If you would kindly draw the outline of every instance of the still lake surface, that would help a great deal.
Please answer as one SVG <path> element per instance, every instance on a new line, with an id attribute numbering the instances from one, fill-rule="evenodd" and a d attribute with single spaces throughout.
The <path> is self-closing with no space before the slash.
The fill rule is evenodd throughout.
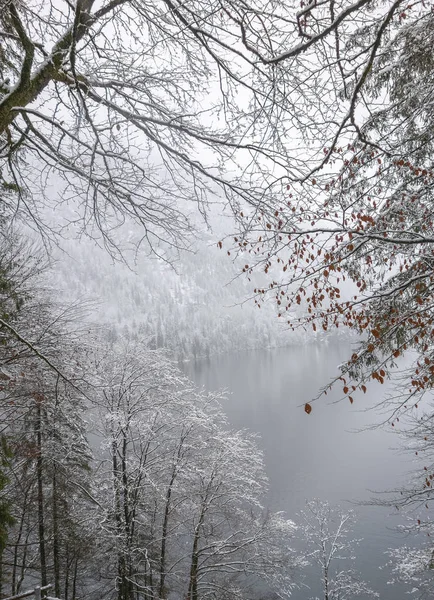
<path id="1" fill-rule="evenodd" d="M 385 553 L 387 549 L 411 542 L 396 531 L 396 526 L 404 522 L 403 517 L 389 509 L 371 506 L 358 506 L 353 503 L 373 498 L 373 492 L 395 489 L 405 482 L 411 472 L 420 467 L 411 457 L 395 450 L 399 443 L 397 436 L 385 429 L 365 429 L 369 424 L 381 422 L 382 416 L 366 409 L 376 404 L 384 394 L 384 387 L 376 384 L 369 387 L 366 395 L 356 396 L 353 406 L 347 401 L 337 402 L 341 395 L 340 389 L 314 403 L 312 412 L 308 417 L 302 407 L 338 372 L 337 366 L 350 356 L 351 343 L 337 341 L 271 350 L 256 351 L 216 357 L 186 364 L 183 368 L 196 383 L 208 390 L 227 389 L 229 395 L 224 407 L 232 427 L 249 429 L 260 434 L 259 444 L 264 452 L 267 472 L 270 481 L 269 504 L 273 510 L 284 511 L 297 522 L 296 513 L 305 506 L 306 500 L 317 498 L 355 511 L 357 516 L 354 538 L 364 538 L 358 547 L 356 568 L 383 600 L 397 600 L 405 597 L 407 588 L 402 585 L 388 585 L 390 570 L 385 566 L 388 559 Z M 308 570 L 306 577 L 310 590 L 295 591 L 294 600 L 306 600 L 320 593 L 316 570 Z"/>

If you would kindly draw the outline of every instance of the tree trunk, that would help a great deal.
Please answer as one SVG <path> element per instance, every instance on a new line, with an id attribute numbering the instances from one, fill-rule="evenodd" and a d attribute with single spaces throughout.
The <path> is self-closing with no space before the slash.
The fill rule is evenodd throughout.
<path id="1" fill-rule="evenodd" d="M 36 425 L 37 453 L 37 494 L 38 516 L 39 551 L 40 555 L 41 586 L 46 586 L 48 582 L 47 573 L 46 551 L 45 536 L 44 511 L 43 478 L 43 468 L 42 443 L 42 417 L 41 402 L 39 398 L 36 402 L 36 416 L 37 414 Z"/>
<path id="2" fill-rule="evenodd" d="M 159 594 L 159 598 L 161 599 L 165 598 L 166 557 L 166 551 L 167 533 L 172 489 L 176 476 L 176 463 L 173 468 L 170 481 L 167 489 L 165 507 L 162 529 L 162 537 L 160 555 L 160 571 Z"/>
<path id="3" fill-rule="evenodd" d="M 53 465 L 52 488 L 52 500 L 53 504 L 52 507 L 53 529 L 53 553 L 54 575 L 54 594 L 56 598 L 60 598 L 61 591 L 60 590 L 60 545 L 59 534 L 58 511 L 58 493 L 56 473 L 56 464 Z"/>
<path id="4" fill-rule="evenodd" d="M 22 70 L 20 83 L 0 100 L 0 135 L 2 135 L 20 112 L 11 110 L 15 107 L 25 107 L 32 103 L 44 90 L 52 80 L 60 79 L 63 60 L 70 51 L 73 40 L 77 43 L 89 30 L 92 24 L 92 20 L 87 13 L 92 7 L 94 0 L 85 0 L 77 25 L 70 27 L 54 46 L 50 57 L 31 75 L 34 49 L 33 43 L 29 39 L 24 61 L 26 65 L 26 75 L 24 78 Z"/>
<path id="5" fill-rule="evenodd" d="M 124 519 L 125 515 L 124 508 L 121 496 L 121 491 L 123 486 L 122 477 L 122 473 L 119 468 L 118 459 L 118 445 L 113 433 L 112 444 L 112 459 L 113 479 L 114 493 L 115 515 L 115 519 L 118 542 L 117 574 L 118 578 L 118 600 L 128 600 L 128 582 L 125 555 L 125 546 L 126 542 L 125 537 L 126 533 Z"/>
<path id="6" fill-rule="evenodd" d="M 2 598 L 3 594 L 3 552 L 2 550 L 0 553 L 0 598 Z"/>
<path id="7" fill-rule="evenodd" d="M 76 589 L 77 585 L 78 567 L 78 558 L 76 558 L 75 561 L 73 578 L 72 595 L 72 600 L 76 600 Z"/>
<path id="8" fill-rule="evenodd" d="M 203 524 L 206 510 L 203 504 L 201 511 L 198 524 L 195 529 L 192 552 L 191 559 L 191 564 L 189 582 L 189 589 L 188 591 L 187 600 L 198 600 L 198 587 L 197 583 L 198 575 L 199 553 L 200 530 Z"/>
<path id="9" fill-rule="evenodd" d="M 128 444 L 126 431 L 123 432 L 121 467 L 122 471 L 121 475 L 122 481 L 122 498 L 123 508 L 124 528 L 125 544 L 124 561 L 124 600 L 134 600 L 134 585 L 132 579 L 133 571 L 133 567 L 131 559 L 132 531 L 132 527 L 129 500 L 129 486 L 127 466 L 127 462 Z"/>
<path id="10" fill-rule="evenodd" d="M 18 592 L 17 578 L 18 564 L 18 557 L 20 544 L 23 536 L 25 519 L 26 515 L 28 494 L 29 492 L 29 487 L 27 487 L 24 495 L 19 527 L 17 537 L 15 543 L 13 557 L 13 561 L 11 579 L 11 595 L 16 595 Z M 25 559 L 25 555 L 23 555 L 23 562 Z"/>
<path id="11" fill-rule="evenodd" d="M 69 545 L 68 543 L 66 547 L 65 566 L 66 566 L 65 571 L 64 588 L 64 592 L 63 596 L 64 600 L 68 600 L 69 582 L 69 575 L 71 566 L 70 562 L 69 553 Z"/>

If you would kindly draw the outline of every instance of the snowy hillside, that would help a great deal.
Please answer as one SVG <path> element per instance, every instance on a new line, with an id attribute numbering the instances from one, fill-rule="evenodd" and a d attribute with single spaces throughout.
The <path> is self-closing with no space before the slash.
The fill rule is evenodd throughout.
<path id="1" fill-rule="evenodd" d="M 168 347 L 177 359 L 187 359 L 231 351 L 301 343 L 304 336 L 288 332 L 277 316 L 272 302 L 258 309 L 251 298 L 254 287 L 266 284 L 259 273 L 250 281 L 239 274 L 242 270 L 240 259 L 233 261 L 215 244 L 215 236 L 203 234 L 194 253 L 183 252 L 173 266 L 162 261 L 139 255 L 131 267 L 111 260 L 107 253 L 88 239 L 64 244 L 66 252 L 59 255 L 50 274 L 50 283 L 55 285 L 68 300 L 93 300 L 96 305 L 95 320 L 106 327 L 108 337 L 113 340 L 119 337 L 147 340 L 151 348 Z"/>

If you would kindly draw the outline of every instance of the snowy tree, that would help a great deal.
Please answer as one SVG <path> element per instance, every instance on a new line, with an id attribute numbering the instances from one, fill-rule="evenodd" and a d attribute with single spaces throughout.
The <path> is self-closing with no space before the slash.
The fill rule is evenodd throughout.
<path id="1" fill-rule="evenodd" d="M 390 583 L 403 582 L 410 586 L 410 592 L 414 597 L 422 600 L 432 597 L 434 590 L 434 578 L 433 574 L 434 564 L 434 552 L 431 545 L 425 545 L 422 547 L 410 547 L 406 545 L 389 551 L 389 555 L 391 559 L 390 563 L 393 568 L 393 577 Z"/>
<path id="2" fill-rule="evenodd" d="M 4 422 L 5 433 L 14 456 L 10 460 L 9 483 L 4 492 L 10 500 L 15 523 L 11 530 L 4 556 L 5 562 L 10 568 L 7 580 L 12 594 L 18 592 L 21 586 L 33 578 L 45 585 L 50 581 L 54 584 L 56 595 L 68 595 L 68 587 L 74 585 L 74 564 L 68 564 L 79 546 L 74 538 L 80 528 L 81 517 L 77 511 L 78 505 L 82 504 L 82 493 L 75 483 L 80 480 L 82 488 L 88 484 L 90 453 L 87 445 L 81 413 L 83 408 L 81 395 L 72 393 L 65 383 L 55 377 L 49 367 L 41 368 L 41 362 L 33 360 L 20 360 L 21 378 L 14 383 L 4 401 L 8 408 L 1 411 L 8 421 Z"/>
<path id="3" fill-rule="evenodd" d="M 268 583 L 271 587 L 289 595 L 294 587 L 294 571 L 304 563 L 288 546 L 295 531 L 294 523 L 276 514 L 265 515 L 259 502 L 264 490 L 264 472 L 261 458 L 253 441 L 248 439 L 246 432 L 227 432 L 214 428 L 211 437 L 201 439 L 202 454 L 196 456 L 194 477 L 190 474 L 190 497 L 186 504 L 183 528 L 189 537 L 191 554 L 187 555 L 189 576 L 187 598 L 195 600 L 211 595 L 221 598 L 244 598 L 253 578 Z"/>
<path id="4" fill-rule="evenodd" d="M 127 215 L 144 225 L 144 238 L 156 250 L 162 240 L 177 247 L 184 242 L 190 226 L 185 205 L 193 199 L 203 212 L 209 192 L 225 197 L 241 219 L 245 204 L 254 207 L 256 219 L 263 211 L 271 217 L 283 202 L 282 192 L 289 181 L 308 181 L 322 166 L 328 166 L 335 147 L 363 129 L 358 116 L 370 90 L 371 73 L 387 73 L 379 61 L 387 59 L 386 45 L 406 30 L 430 13 L 418 3 L 406 8 L 401 0 L 386 4 L 377 11 L 373 0 L 327 1 L 315 5 L 261 0 L 252 5 L 231 0 L 198 2 L 132 0 L 56 2 L 2 0 L 0 79 L 0 133 L 2 141 L 2 185 L 12 212 L 18 207 L 35 226 L 43 230 L 48 225 L 41 206 L 71 203 L 71 210 L 64 220 L 80 231 L 84 228 L 117 253 L 113 231 Z M 52 172 L 64 181 L 58 198 L 51 198 Z"/>
<path id="5" fill-rule="evenodd" d="M 390 561 L 388 566 L 392 568 L 393 576 L 390 583 L 406 583 L 416 598 L 428 598 L 432 596 L 434 589 L 433 571 L 434 567 L 432 539 L 434 535 L 433 518 L 433 494 L 432 489 L 434 477 L 434 434 L 432 414 L 432 405 L 428 405 L 408 416 L 395 428 L 402 452 L 412 457 L 412 471 L 404 483 L 371 499 L 371 504 L 387 508 L 401 514 L 401 521 L 397 527 L 398 531 L 405 535 L 405 544 L 401 547 L 389 550 Z"/>
<path id="6" fill-rule="evenodd" d="M 431 119 L 433 20 L 430 3 L 389 1 L 380 6 L 372 0 L 315 2 L 256 2 L 254 6 L 227 0 L 149 2 L 142 0 L 55 2 L 2 0 L 0 120 L 2 197 L 6 212 L 25 213 L 27 221 L 43 232 L 54 232 L 44 213 L 44 207 L 64 207 L 64 220 L 53 228 L 58 232 L 66 225 L 80 233 L 85 229 L 117 256 L 121 251 L 113 234 L 129 216 L 142 224 L 147 248 L 161 254 L 163 241 L 177 248 L 185 244 L 191 228 L 187 205 L 193 198 L 203 212 L 210 194 L 225 196 L 241 224 L 235 243 L 248 273 L 257 265 L 272 277 L 270 284 L 255 288 L 259 306 L 266 291 L 275 297 L 279 315 L 293 326 L 324 330 L 345 325 L 367 337 L 343 368 L 342 393 L 353 401 L 352 388 L 363 390 L 372 378 L 383 383 L 398 357 L 411 347 L 421 355 L 420 364 L 414 366 L 403 389 L 414 400 L 430 390 L 433 368 L 431 355 L 432 303 Z M 60 194 L 53 198 L 55 184 Z"/>
<path id="7" fill-rule="evenodd" d="M 276 2 L 272 11 L 265 0 L 254 7 L 231 1 L 192 2 L 131 0 L 24 1 L 2 0 L 1 22 L 0 93 L 1 179 L 3 189 L 8 192 L 5 203 L 12 213 L 21 212 L 29 223 L 47 234 L 54 229 L 45 217 L 43 207 L 72 206 L 55 228 L 58 233 L 66 223 L 80 232 L 85 229 L 118 256 L 120 249 L 113 233 L 129 216 L 143 225 L 142 238 L 157 252 L 161 252 L 161 241 L 176 247 L 186 244 L 191 225 L 188 216 L 191 200 L 204 212 L 208 195 L 224 196 L 233 207 L 244 201 L 257 206 L 269 196 L 266 179 L 270 179 L 269 161 L 285 165 L 287 152 L 273 140 L 281 135 L 269 131 L 270 92 L 274 89 L 273 110 L 280 112 L 284 89 L 272 68 L 259 63 L 256 55 L 265 45 L 281 46 L 284 31 L 272 41 L 281 26 L 288 29 L 284 3 Z M 61 177 L 59 196 L 52 198 L 53 188 Z"/>
<path id="8" fill-rule="evenodd" d="M 74 483 L 79 478 L 84 486 L 90 458 L 82 416 L 85 387 L 81 362 L 85 354 L 83 343 L 78 341 L 82 334 L 82 315 L 72 307 L 60 306 L 48 298 L 39 275 L 40 260 L 37 253 L 29 254 L 30 247 L 2 231 L 4 252 L 1 257 L 2 287 L 1 303 L 3 311 L 0 329 L 0 363 L 1 383 L 0 390 L 1 432 L 10 451 L 7 476 L 8 481 L 1 493 L 9 504 L 14 523 L 2 556 L 4 589 L 13 595 L 32 577 L 44 585 L 52 578 L 56 595 L 68 594 L 68 580 L 73 587 L 72 567 L 67 565 L 66 555 L 72 551 L 70 531 L 78 526 L 76 506 L 82 501 Z M 53 367 L 54 360 L 63 369 Z"/>
<path id="9" fill-rule="evenodd" d="M 306 507 L 300 514 L 302 522 L 301 529 L 307 544 L 307 559 L 319 567 L 319 573 L 324 600 L 347 600 L 359 597 L 379 597 L 359 576 L 352 566 L 356 559 L 354 554 L 357 543 L 361 540 L 356 540 L 350 535 L 354 522 L 354 515 L 351 511 L 345 512 L 337 508 L 333 508 L 327 503 L 316 499 L 307 503 Z"/>
<path id="10" fill-rule="evenodd" d="M 343 368 L 343 394 L 353 400 L 352 385 L 363 390 L 372 378 L 383 383 L 396 358 L 412 347 L 430 361 L 411 371 L 404 393 L 415 398 L 429 389 L 433 368 L 429 354 L 432 315 L 430 310 L 431 268 L 431 116 L 432 14 L 427 3 L 386 2 L 380 7 L 372 0 L 308 3 L 259 1 L 253 6 L 228 0 L 146 2 L 142 0 L 55 2 L 2 0 L 0 117 L 2 201 L 7 213 L 25 213 L 26 220 L 45 234 L 54 230 L 43 209 L 63 206 L 62 220 L 53 227 L 59 234 L 68 226 L 80 234 L 84 229 L 116 255 L 124 249 L 117 245 L 115 231 L 130 217 L 142 224 L 147 247 L 161 254 L 163 241 L 177 248 L 186 244 L 191 227 L 188 204 L 193 199 L 203 213 L 210 196 L 225 196 L 241 224 L 235 243 L 247 271 L 258 265 L 272 277 L 269 285 L 256 287 L 257 304 L 268 290 L 276 300 L 278 312 L 293 327 L 301 324 L 318 331 L 344 325 L 366 334 L 366 340 Z M 353 283 L 346 294 L 343 281 Z M 304 302 L 306 309 L 300 318 L 299 308 Z"/>
<path id="11" fill-rule="evenodd" d="M 101 482 L 96 495 L 100 504 L 106 507 L 100 535 L 106 555 L 103 561 L 108 567 L 100 576 L 107 580 L 107 593 L 125 600 L 141 595 L 145 598 L 166 598 L 170 592 L 195 600 L 211 595 L 216 598 L 243 598 L 252 577 L 274 586 L 291 590 L 293 586 L 292 573 L 298 560 L 287 546 L 295 524 L 276 515 L 267 517 L 260 502 L 266 488 L 262 459 L 253 439 L 244 432 L 230 432 L 217 401 L 218 395 L 207 395 L 194 389 L 161 352 L 130 345 L 120 353 L 112 351 L 101 372 L 101 418 L 103 435 L 100 474 Z"/>
<path id="12" fill-rule="evenodd" d="M 433 138 L 432 134 L 433 52 L 434 26 L 431 2 L 406 3 L 399 0 L 379 3 L 363 1 L 351 3 L 321 2 L 305 3 L 290 12 L 298 33 L 296 41 L 286 27 L 284 44 L 269 52 L 256 47 L 258 60 L 272 63 L 282 80 L 291 73 L 293 84 L 288 86 L 286 107 L 292 106 L 292 117 L 283 109 L 280 129 L 297 140 L 296 160 L 287 161 L 279 200 L 269 207 L 244 212 L 244 234 L 235 238 L 235 246 L 246 258 L 245 270 L 248 275 L 255 266 L 269 274 L 267 285 L 256 288 L 256 301 L 260 306 L 266 294 L 275 299 L 280 318 L 292 329 L 303 327 L 310 332 L 348 327 L 365 339 L 342 366 L 341 376 L 335 381 L 350 402 L 374 380 L 382 384 L 394 369 L 396 360 L 412 348 L 418 356 L 407 374 L 391 420 L 431 390 L 433 372 L 433 227 L 432 176 Z"/>
<path id="13" fill-rule="evenodd" d="M 6 441 L 6 439 L 3 435 L 0 440 L 0 525 L 0 594 L 2 594 L 2 587 L 4 578 L 3 567 L 3 553 L 7 544 L 9 529 L 15 522 L 11 513 L 11 505 L 10 498 L 3 497 L 3 491 L 9 481 L 6 474 L 9 470 L 9 461 L 13 457 Z"/>

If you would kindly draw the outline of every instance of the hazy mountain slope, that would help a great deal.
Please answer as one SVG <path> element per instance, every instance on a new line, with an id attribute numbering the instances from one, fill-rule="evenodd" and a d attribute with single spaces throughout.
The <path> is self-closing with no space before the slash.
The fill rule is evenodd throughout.
<path id="1" fill-rule="evenodd" d="M 245 276 L 237 277 L 244 263 L 239 259 L 233 263 L 228 255 L 217 248 L 214 237 L 203 235 L 195 253 L 183 253 L 175 263 L 175 269 L 162 261 L 139 256 L 131 269 L 122 263 L 114 263 L 107 254 L 90 240 L 70 241 L 64 244 L 65 252 L 59 253 L 50 276 L 51 283 L 68 299 L 90 299 L 96 302 L 95 320 L 106 326 L 108 336 L 113 339 L 122 336 L 148 340 L 151 347 L 168 347 L 177 358 L 188 358 L 229 351 L 299 343 L 305 338 L 288 332 L 277 317 L 273 302 L 258 309 L 250 298 L 254 287 L 266 284 L 258 273 L 250 283 Z"/>

